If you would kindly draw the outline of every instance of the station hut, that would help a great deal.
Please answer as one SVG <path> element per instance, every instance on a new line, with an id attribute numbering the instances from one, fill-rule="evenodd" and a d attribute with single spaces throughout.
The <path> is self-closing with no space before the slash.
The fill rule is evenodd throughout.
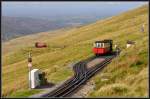
<path id="1" fill-rule="evenodd" d="M 127 49 L 128 48 L 132 46 L 135 46 L 135 42 L 133 41 L 128 40 L 126 44 Z"/>
<path id="2" fill-rule="evenodd" d="M 35 45 L 36 48 L 40 48 L 47 47 L 47 44 L 42 42 L 36 42 Z"/>

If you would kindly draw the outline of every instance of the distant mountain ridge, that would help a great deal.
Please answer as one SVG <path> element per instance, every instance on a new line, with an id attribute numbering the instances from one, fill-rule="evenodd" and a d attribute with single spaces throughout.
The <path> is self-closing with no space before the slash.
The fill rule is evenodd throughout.
<path id="1" fill-rule="evenodd" d="M 40 19 L 35 18 L 21 17 L 16 17 L 2 16 L 2 41 L 7 41 L 14 38 L 26 35 L 31 34 L 42 32 L 54 30 L 61 28 L 68 27 L 76 26 L 80 26 L 82 24 L 87 23 L 94 20 L 95 19 L 90 17 L 84 18 L 85 17 L 68 19 L 56 20 Z"/>
<path id="2" fill-rule="evenodd" d="M 18 17 L 14 17 L 2 16 L 2 41 L 6 41 L 11 39 L 14 38 L 25 35 L 32 34 L 39 32 L 50 31 L 48 30 L 53 30 L 67 26 L 68 25 L 62 22 L 52 21 L 42 19 L 26 18 Z"/>
<path id="3" fill-rule="evenodd" d="M 79 16 L 72 16 L 68 17 L 62 16 L 58 18 L 59 17 L 53 18 L 41 18 L 25 17 L 18 17 L 2 16 L 2 32 L 1 30 L 2 36 L 2 41 L 7 41 L 17 37 L 24 36 L 29 34 L 33 34 L 41 32 L 52 31 L 50 30 L 55 30 L 66 27 L 74 27 L 95 22 L 98 20 L 103 19 L 110 16 L 111 15 L 105 15 L 98 17 L 99 16 L 87 15 Z"/>

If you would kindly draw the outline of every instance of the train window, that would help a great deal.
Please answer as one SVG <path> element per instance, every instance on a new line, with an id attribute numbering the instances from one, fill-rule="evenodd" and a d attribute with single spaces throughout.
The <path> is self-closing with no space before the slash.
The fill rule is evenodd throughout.
<path id="1" fill-rule="evenodd" d="M 98 43 L 97 47 L 100 47 L 100 43 Z"/>
<path id="2" fill-rule="evenodd" d="M 96 43 L 95 42 L 94 47 L 100 47 L 101 46 L 100 43 Z"/>
<path id="3" fill-rule="evenodd" d="M 101 42 L 99 47 L 101 48 L 102 44 Z"/>
<path id="4" fill-rule="evenodd" d="M 101 47 L 101 43 L 99 43 L 98 47 Z"/>
<path id="5" fill-rule="evenodd" d="M 98 47 L 98 43 L 96 43 L 96 47 Z"/>
<path id="6" fill-rule="evenodd" d="M 96 43 L 95 42 L 94 47 L 97 47 L 98 45 L 98 43 Z"/>
<path id="7" fill-rule="evenodd" d="M 101 43 L 101 48 L 104 48 L 104 43 Z"/>
<path id="8" fill-rule="evenodd" d="M 104 47 L 106 48 L 110 46 L 110 44 L 109 43 L 105 43 Z"/>
<path id="9" fill-rule="evenodd" d="M 96 43 L 95 42 L 94 47 L 103 48 L 105 47 L 105 43 Z"/>
<path id="10" fill-rule="evenodd" d="M 108 46 L 106 42 L 104 45 L 104 49 L 105 48 Z"/>
<path id="11" fill-rule="evenodd" d="M 103 47 L 105 48 L 107 46 L 105 42 Z"/>

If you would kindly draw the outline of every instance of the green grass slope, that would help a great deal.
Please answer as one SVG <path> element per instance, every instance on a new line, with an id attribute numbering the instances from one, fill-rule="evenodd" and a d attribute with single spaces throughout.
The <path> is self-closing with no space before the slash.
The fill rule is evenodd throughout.
<path id="1" fill-rule="evenodd" d="M 34 91 L 28 89 L 28 73 L 27 60 L 28 52 L 31 51 L 33 58 L 33 68 L 37 68 L 47 73 L 47 77 L 49 81 L 57 84 L 65 80 L 69 77 L 73 75 L 73 73 L 71 69 L 68 65 L 81 60 L 89 57 L 93 55 L 92 50 L 94 40 L 113 39 L 114 43 L 119 45 L 121 47 L 122 51 L 120 56 L 112 61 L 107 67 L 100 73 L 91 79 L 97 84 L 95 89 L 89 93 L 89 97 L 112 96 L 148 96 L 148 4 L 141 7 L 116 16 L 95 22 L 95 23 L 76 28 L 70 29 L 64 29 L 56 31 L 53 33 L 45 32 L 47 33 L 40 33 L 37 35 L 31 35 L 24 37 L 18 38 L 5 43 L 2 46 L 3 55 L 2 58 L 2 95 L 9 97 L 22 97 L 27 96 L 33 93 L 39 92 L 38 90 Z M 34 48 L 34 41 L 43 41 L 48 44 L 48 48 L 38 49 Z M 136 43 L 136 47 L 126 49 L 126 40 L 134 40 Z M 108 76 L 108 80 L 103 82 L 101 79 L 102 73 Z M 145 23 L 145 30 L 143 34 L 140 30 L 141 26 Z"/>

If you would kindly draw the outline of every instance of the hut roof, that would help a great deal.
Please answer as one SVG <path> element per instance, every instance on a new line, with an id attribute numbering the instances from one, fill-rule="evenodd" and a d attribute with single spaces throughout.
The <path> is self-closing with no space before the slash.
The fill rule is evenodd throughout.
<path id="1" fill-rule="evenodd" d="M 135 42 L 133 41 L 128 40 L 127 43 L 128 44 L 135 44 Z"/>

